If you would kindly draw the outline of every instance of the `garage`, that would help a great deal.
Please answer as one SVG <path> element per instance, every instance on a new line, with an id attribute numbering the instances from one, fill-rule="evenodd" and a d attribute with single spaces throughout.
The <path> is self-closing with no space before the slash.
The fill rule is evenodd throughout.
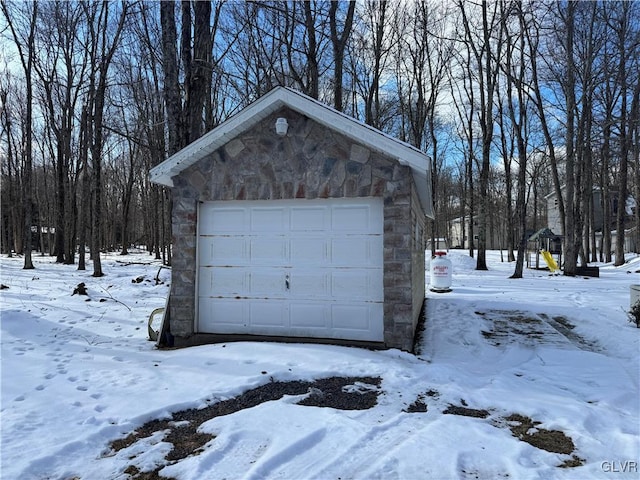
<path id="1" fill-rule="evenodd" d="M 198 329 L 200 333 L 261 335 L 348 339 L 383 342 L 383 216 L 381 198 L 347 199 L 204 202 L 200 206 L 198 297 Z"/>
<path id="2" fill-rule="evenodd" d="M 421 318 L 425 299 L 425 256 L 427 219 L 433 217 L 429 156 L 418 149 L 290 88 L 277 87 L 151 170 L 150 181 L 170 188 L 172 203 L 172 282 L 159 345 L 179 347 L 215 342 L 242 341 L 312 342 L 412 350 L 417 326 Z"/>

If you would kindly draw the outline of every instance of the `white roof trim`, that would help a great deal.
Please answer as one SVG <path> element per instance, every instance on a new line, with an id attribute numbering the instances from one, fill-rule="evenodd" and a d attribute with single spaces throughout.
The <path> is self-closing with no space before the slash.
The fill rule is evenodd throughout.
<path id="1" fill-rule="evenodd" d="M 400 164 L 411 167 L 421 203 L 428 217 L 433 218 L 433 211 L 431 195 L 431 167 L 429 157 L 417 148 L 383 133 L 378 130 L 303 94 L 286 87 L 277 87 L 272 90 L 215 128 L 150 170 L 149 175 L 152 182 L 172 187 L 173 183 L 172 177 L 213 152 L 279 109 L 285 106 L 306 116 L 330 129 L 340 132 L 355 141 L 398 160 Z"/>

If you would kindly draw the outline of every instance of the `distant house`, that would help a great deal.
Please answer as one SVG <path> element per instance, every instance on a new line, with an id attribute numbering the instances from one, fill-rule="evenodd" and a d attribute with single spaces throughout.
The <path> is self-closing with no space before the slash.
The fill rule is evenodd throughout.
<path id="1" fill-rule="evenodd" d="M 430 239 L 428 240 L 427 249 L 432 251 L 433 252 L 440 250 L 447 250 L 449 249 L 449 245 L 446 238 L 442 237 L 440 237 L 435 239 L 435 242 Z"/>
<path id="2" fill-rule="evenodd" d="M 433 217 L 430 159 L 421 151 L 356 120 L 292 89 L 278 87 L 150 171 L 151 181 L 173 188 L 173 246 L 172 279 L 168 318 L 171 334 L 176 346 L 244 339 L 330 342 L 411 350 L 425 297 L 425 272 L 426 220 Z"/>
<path id="3" fill-rule="evenodd" d="M 602 191 L 598 188 L 594 188 L 592 192 L 594 211 L 594 217 L 592 228 L 595 232 L 597 248 L 601 250 L 604 222 L 604 209 Z M 557 195 L 552 192 L 545 196 L 547 203 L 547 224 L 550 230 L 557 233 L 563 231 Z M 612 227 L 615 228 L 615 221 L 619 206 L 618 192 L 614 191 L 610 193 L 609 203 L 607 206 L 612 223 Z M 625 252 L 635 251 L 635 243 L 632 237 L 635 230 L 635 227 L 630 229 L 625 229 Z M 625 205 L 626 216 L 629 222 L 624 222 L 631 226 L 633 211 L 636 205 L 633 198 L 629 197 Z M 615 245 L 615 240 L 616 232 L 612 229 L 612 246 Z M 566 189 L 563 185 L 562 192 Z"/>
<path id="4" fill-rule="evenodd" d="M 473 244 L 476 249 L 478 246 L 478 233 L 479 227 L 477 219 L 471 220 L 469 216 L 453 218 L 450 222 L 450 247 L 466 249 L 470 248 L 470 225 L 473 224 Z M 506 243 L 506 226 L 505 222 L 501 222 L 498 226 L 496 222 L 490 221 L 487 230 L 487 249 L 501 249 Z"/>
<path id="5" fill-rule="evenodd" d="M 559 203 L 555 191 L 553 191 L 544 197 L 547 203 L 547 226 L 554 232 L 561 232 L 563 228 L 560 216 Z M 594 188 L 592 192 L 594 208 L 594 220 L 593 227 L 595 231 L 601 231 L 604 223 L 604 211 L 602 203 L 602 190 Z M 609 206 L 610 213 L 614 219 L 617 209 L 617 191 L 611 195 L 611 203 Z M 564 185 L 561 189 L 563 193 L 565 189 Z"/>
<path id="6" fill-rule="evenodd" d="M 636 239 L 635 235 L 636 231 L 636 227 L 625 230 L 624 248 L 624 252 L 628 253 L 637 251 Z M 596 245 L 598 249 L 602 249 L 603 237 L 602 232 L 596 232 Z M 616 231 L 611 231 L 611 243 L 612 253 L 615 248 L 617 233 Z"/>

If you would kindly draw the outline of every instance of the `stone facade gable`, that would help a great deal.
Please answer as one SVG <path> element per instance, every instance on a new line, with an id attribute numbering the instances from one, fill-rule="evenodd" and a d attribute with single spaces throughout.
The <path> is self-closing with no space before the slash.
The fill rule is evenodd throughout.
<path id="1" fill-rule="evenodd" d="M 195 334 L 196 286 L 196 247 L 198 202 L 232 200 L 269 200 L 302 198 L 383 197 L 384 203 L 384 346 L 411 350 L 417 320 L 415 295 L 421 287 L 424 299 L 424 256 L 423 239 L 415 240 L 416 231 L 425 232 L 424 215 L 417 198 L 410 168 L 378 152 L 358 144 L 346 136 L 325 127 L 297 112 L 283 108 L 244 133 L 232 139 L 210 155 L 187 168 L 174 178 L 173 241 L 174 245 L 171 302 L 171 331 L 174 336 L 187 338 Z M 290 125 L 285 137 L 276 135 L 274 125 L 277 117 L 285 117 Z M 416 278 L 421 278 L 421 286 L 413 285 Z"/>

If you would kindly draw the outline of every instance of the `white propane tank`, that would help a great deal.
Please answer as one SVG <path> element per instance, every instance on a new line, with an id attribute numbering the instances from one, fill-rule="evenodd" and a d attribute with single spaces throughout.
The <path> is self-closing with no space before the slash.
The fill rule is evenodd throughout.
<path id="1" fill-rule="evenodd" d="M 430 290 L 438 293 L 442 293 L 451 291 L 452 275 L 452 263 L 446 256 L 446 252 L 440 251 L 435 252 L 435 258 L 432 259 L 430 263 Z"/>

